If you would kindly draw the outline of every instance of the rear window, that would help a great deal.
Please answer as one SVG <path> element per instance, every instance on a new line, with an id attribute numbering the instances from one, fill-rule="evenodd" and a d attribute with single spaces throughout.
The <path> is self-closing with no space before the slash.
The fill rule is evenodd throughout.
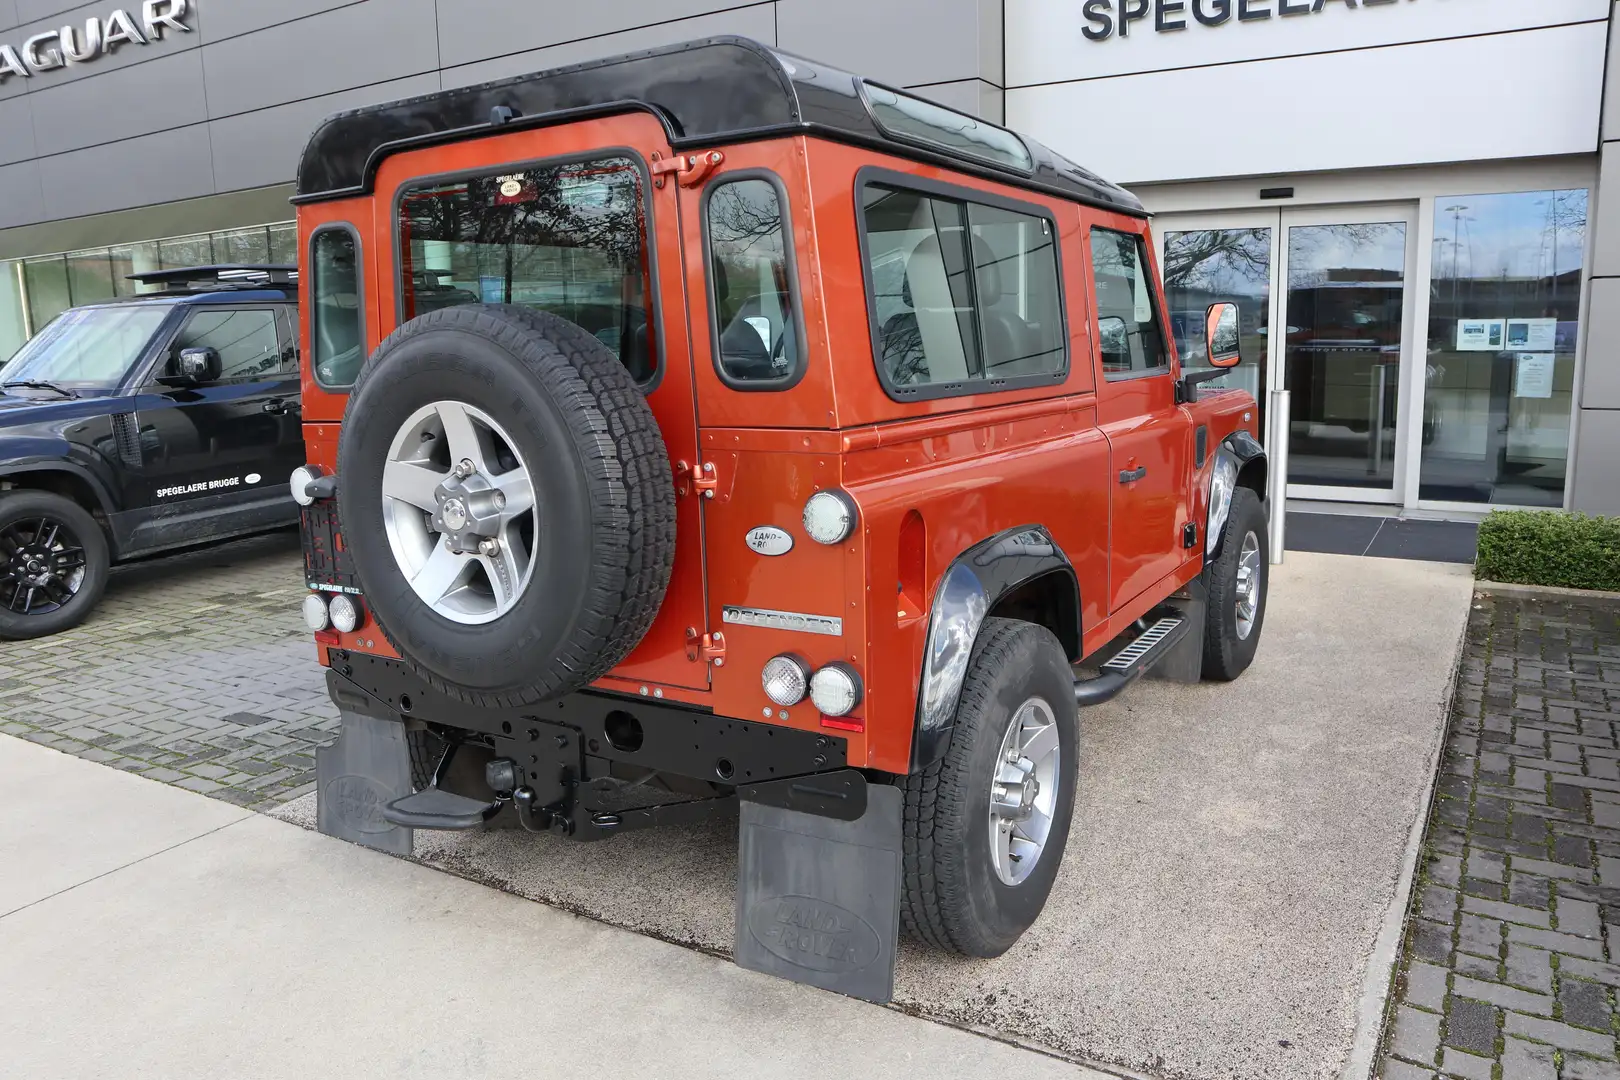
<path id="1" fill-rule="evenodd" d="M 741 389 L 769 389 L 787 386 L 799 372 L 802 347 L 783 198 L 773 180 L 756 176 L 722 181 L 709 189 L 704 207 L 710 261 L 709 274 L 716 339 L 715 356 L 723 380 Z"/>
<path id="2" fill-rule="evenodd" d="M 650 293 L 641 172 L 635 162 L 620 156 L 495 172 L 463 179 L 409 187 L 402 192 L 398 211 L 401 269 L 401 318 L 408 319 L 439 308 L 472 303 L 518 304 L 558 314 L 585 328 L 611 349 L 639 382 L 652 378 L 656 363 L 648 297 Z"/>
<path id="3" fill-rule="evenodd" d="M 861 191 L 871 310 L 879 372 L 890 395 L 900 399 L 973 393 L 1060 382 L 1068 369 L 1053 220 L 999 205 L 958 198 L 946 193 L 869 182 Z"/>

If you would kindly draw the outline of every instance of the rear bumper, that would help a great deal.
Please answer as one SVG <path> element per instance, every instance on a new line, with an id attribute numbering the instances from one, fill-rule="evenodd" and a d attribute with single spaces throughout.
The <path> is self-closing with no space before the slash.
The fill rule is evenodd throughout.
<path id="1" fill-rule="evenodd" d="M 776 802 L 771 785 L 798 777 L 849 771 L 846 740 L 838 736 L 725 717 L 697 707 L 588 690 L 551 701 L 509 709 L 472 706 L 437 691 L 400 660 L 334 648 L 328 678 L 329 693 L 340 709 L 385 719 L 428 724 L 455 737 L 470 737 L 528 768 L 544 805 L 589 806 L 589 781 L 642 770 L 707 782 L 722 792 Z"/>

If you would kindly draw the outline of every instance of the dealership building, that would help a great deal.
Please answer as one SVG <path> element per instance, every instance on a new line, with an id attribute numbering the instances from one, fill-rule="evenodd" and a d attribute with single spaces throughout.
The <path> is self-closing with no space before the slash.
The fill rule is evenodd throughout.
<path id="1" fill-rule="evenodd" d="M 1171 323 L 1179 329 L 1216 299 L 1241 305 L 1244 365 L 1226 379 L 1255 391 L 1266 411 L 1288 400 L 1287 422 L 1266 430 L 1288 440 L 1289 499 L 1460 518 L 1496 507 L 1560 507 L 1620 514 L 1620 93 L 1620 57 L 1610 66 L 1614 0 L 674 0 L 600 0 L 579 4 L 510 0 L 133 0 L 68 7 L 59 0 L 0 0 L 0 357 L 69 306 L 135 292 L 130 273 L 202 263 L 296 261 L 290 186 L 301 146 L 322 118 L 339 110 L 710 35 L 740 34 L 857 72 L 1024 132 L 1137 193 L 1153 213 Z"/>

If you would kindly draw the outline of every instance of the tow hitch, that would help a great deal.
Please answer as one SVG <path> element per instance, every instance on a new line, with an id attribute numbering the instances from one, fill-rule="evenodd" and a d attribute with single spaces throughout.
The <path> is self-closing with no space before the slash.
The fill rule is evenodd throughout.
<path id="1" fill-rule="evenodd" d="M 485 765 L 485 781 L 496 794 L 489 803 L 448 791 L 440 786 L 461 744 L 454 742 L 448 744 L 429 785 L 421 790 L 393 801 L 383 808 L 382 815 L 388 821 L 401 827 L 452 831 L 473 829 L 492 819 L 510 802 L 522 827 L 529 832 L 571 834 L 573 822 L 566 816 L 540 804 L 535 790 L 527 784 L 521 767 L 509 758 L 496 758 Z"/>

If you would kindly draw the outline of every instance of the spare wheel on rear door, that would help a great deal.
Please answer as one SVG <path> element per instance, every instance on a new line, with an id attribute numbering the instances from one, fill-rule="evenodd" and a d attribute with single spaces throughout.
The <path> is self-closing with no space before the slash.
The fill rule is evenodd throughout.
<path id="1" fill-rule="evenodd" d="M 669 582 L 675 547 L 675 496 L 667 450 L 646 399 L 611 351 L 585 329 L 557 316 L 517 306 L 468 305 L 431 312 L 405 323 L 384 341 L 362 370 L 346 411 L 338 455 L 339 511 L 343 536 L 366 601 L 384 633 L 411 666 L 438 689 L 485 706 L 525 704 L 560 696 L 601 677 L 633 649 L 654 620 Z"/>

